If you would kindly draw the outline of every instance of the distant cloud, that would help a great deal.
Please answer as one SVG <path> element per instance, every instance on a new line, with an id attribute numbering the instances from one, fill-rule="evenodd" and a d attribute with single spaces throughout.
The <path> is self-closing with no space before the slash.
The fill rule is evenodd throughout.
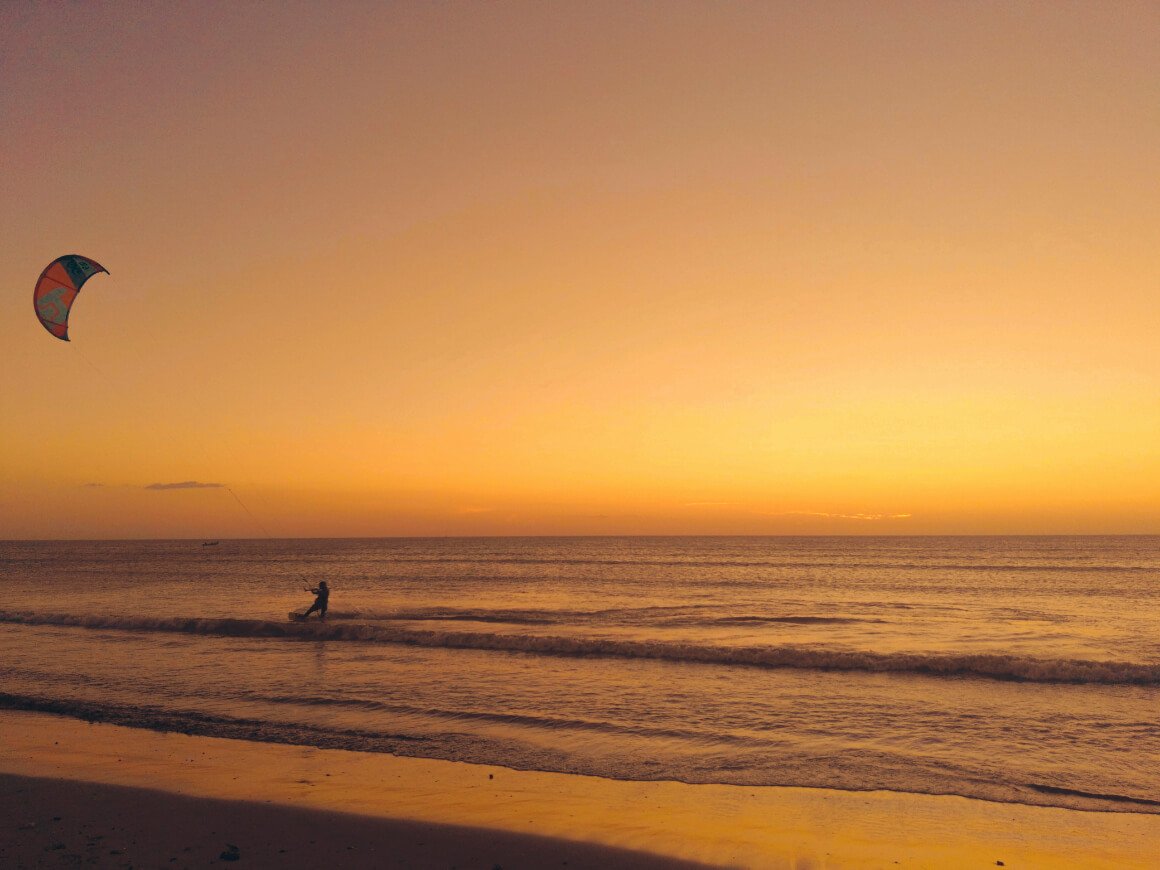
<path id="1" fill-rule="evenodd" d="M 149 490 L 171 490 L 194 489 L 217 488 L 226 488 L 225 484 L 217 483 L 206 483 L 195 481 L 181 481 L 183 482 L 160 483 L 154 483 L 143 487 Z"/>
<path id="2" fill-rule="evenodd" d="M 865 513 L 847 514 L 810 511 L 787 511 L 775 513 L 766 513 L 765 516 L 803 516 L 836 519 L 846 519 L 868 521 L 876 521 L 909 518 L 913 515 L 908 513 L 890 514 L 869 514 Z"/>
<path id="3" fill-rule="evenodd" d="M 694 502 L 688 502 L 684 504 L 684 507 L 729 507 L 740 506 L 741 502 L 721 501 L 698 501 Z"/>
<path id="4" fill-rule="evenodd" d="M 84 484 L 83 485 L 84 488 L 90 488 L 101 487 L 105 486 L 105 484 L 97 482 L 92 482 Z"/>

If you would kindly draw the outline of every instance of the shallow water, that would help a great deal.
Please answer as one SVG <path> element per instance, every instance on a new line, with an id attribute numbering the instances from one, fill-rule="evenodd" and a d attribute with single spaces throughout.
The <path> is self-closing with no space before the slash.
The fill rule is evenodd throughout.
<path id="1" fill-rule="evenodd" d="M 1160 813 L 1160 537 L 1082 538 L 647 538 L 235 541 L 0 543 L 0 702 L 145 727 L 639 779 L 901 790 L 1096 809 Z M 285 614 L 312 601 L 302 587 L 326 578 L 334 589 L 327 622 L 291 623 Z"/>

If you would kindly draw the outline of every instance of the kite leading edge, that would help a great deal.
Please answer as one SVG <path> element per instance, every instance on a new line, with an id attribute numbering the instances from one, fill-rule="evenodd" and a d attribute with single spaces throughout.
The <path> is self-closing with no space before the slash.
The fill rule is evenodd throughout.
<path id="1" fill-rule="evenodd" d="M 108 270 L 89 258 L 74 254 L 59 257 L 48 264 L 37 280 L 34 291 L 34 306 L 38 319 L 48 332 L 61 340 L 68 341 L 68 319 L 71 308 L 82 286 L 92 275 L 102 272 L 108 274 Z"/>

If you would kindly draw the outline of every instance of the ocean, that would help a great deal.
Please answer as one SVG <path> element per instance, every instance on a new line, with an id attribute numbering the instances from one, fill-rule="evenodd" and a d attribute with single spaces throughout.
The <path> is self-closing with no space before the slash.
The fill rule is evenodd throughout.
<path id="1" fill-rule="evenodd" d="M 0 542 L 0 705 L 156 730 L 464 761 L 623 779 L 896 791 L 1106 811 L 1160 813 L 1160 537 L 669 537 L 268 540 L 85 542 Z M 324 579 L 333 587 L 327 621 L 291 622 L 286 615 L 314 600 L 304 588 Z"/>

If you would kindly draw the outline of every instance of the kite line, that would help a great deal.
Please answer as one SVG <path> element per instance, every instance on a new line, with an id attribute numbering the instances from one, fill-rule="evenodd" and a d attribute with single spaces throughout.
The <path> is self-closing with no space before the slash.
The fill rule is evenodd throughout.
<path id="1" fill-rule="evenodd" d="M 266 538 L 272 538 L 269 532 L 237 494 L 233 490 L 229 485 L 224 487 L 238 503 L 246 513 L 264 534 Z"/>

